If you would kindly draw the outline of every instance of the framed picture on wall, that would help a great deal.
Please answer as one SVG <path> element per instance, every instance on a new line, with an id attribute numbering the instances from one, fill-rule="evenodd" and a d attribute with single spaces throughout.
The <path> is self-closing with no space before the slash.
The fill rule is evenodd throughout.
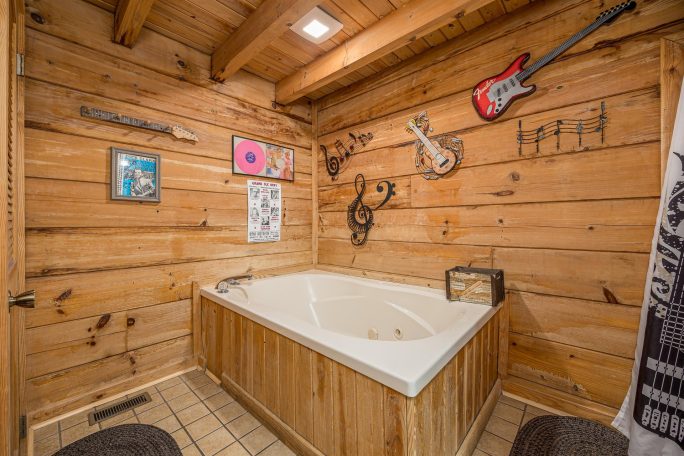
<path id="1" fill-rule="evenodd" d="M 294 182 L 294 150 L 283 146 L 267 143 L 260 141 L 233 135 L 232 140 L 232 168 L 233 174 L 239 174 L 251 176 L 270 178 Z"/>
<path id="2" fill-rule="evenodd" d="M 149 202 L 160 202 L 161 187 L 160 182 L 160 168 L 161 160 L 159 154 L 155 154 L 122 149 L 112 147 L 111 152 L 111 194 L 113 200 L 127 200 Z"/>

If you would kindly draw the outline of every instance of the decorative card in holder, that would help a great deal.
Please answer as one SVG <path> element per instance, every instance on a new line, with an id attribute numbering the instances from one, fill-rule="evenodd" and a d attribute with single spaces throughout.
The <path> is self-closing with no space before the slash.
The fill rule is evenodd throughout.
<path id="1" fill-rule="evenodd" d="M 497 269 L 471 268 L 458 266 L 446 271 L 446 291 L 448 300 L 466 302 L 496 306 L 504 299 L 504 275 L 503 270 Z"/>

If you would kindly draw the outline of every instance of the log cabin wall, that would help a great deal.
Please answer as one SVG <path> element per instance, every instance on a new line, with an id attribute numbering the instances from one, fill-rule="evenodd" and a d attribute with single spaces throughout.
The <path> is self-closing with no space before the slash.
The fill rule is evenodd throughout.
<path id="1" fill-rule="evenodd" d="M 679 0 L 640 0 L 636 12 L 624 14 L 609 26 L 601 28 L 530 78 L 538 92 L 518 102 L 499 120 L 488 124 L 479 119 L 470 101 L 472 87 L 484 78 L 500 73 L 516 56 L 529 51 L 535 61 L 617 2 L 542 0 L 379 74 L 318 101 L 318 142 L 332 150 L 335 139 L 345 139 L 349 131 L 374 134 L 372 142 L 353 157 L 348 169 L 334 182 L 327 173 L 321 153 L 318 167 L 319 267 L 345 273 L 444 287 L 444 270 L 457 265 L 504 268 L 510 304 L 510 332 L 505 390 L 560 410 L 609 422 L 620 404 L 629 384 L 648 258 L 660 191 L 660 135 L 659 54 L 661 37 L 684 30 L 684 8 Z M 408 120 L 422 111 L 427 111 L 435 134 L 454 131 L 464 142 L 464 163 L 451 177 L 427 182 L 414 168 L 415 137 L 404 129 Z M 384 178 L 396 183 L 396 196 L 375 214 L 375 224 L 366 247 L 352 247 L 345 212 L 355 195 L 353 181 L 360 171 L 368 182 L 365 200 L 371 207 L 377 199 L 375 184 Z M 584 134 L 581 147 L 575 134 L 564 134 L 557 149 L 555 136 L 519 150 L 516 139 L 519 120 L 527 130 L 557 119 L 590 118 L 599 114 L 601 102 L 605 102 L 609 120 L 603 144 L 600 134 Z"/>
<path id="2" fill-rule="evenodd" d="M 204 285 L 231 274 L 311 266 L 312 231 L 311 126 L 310 107 L 304 102 L 284 108 L 274 104 L 274 84 L 242 71 L 222 85 L 209 80 L 210 56 L 145 28 L 133 49 L 111 43 L 113 13 L 82 0 L 28 0 L 26 74 L 26 248 L 28 287 L 37 289 L 37 309 L 27 313 L 27 407 L 34 423 L 194 365 L 192 337 L 191 283 L 194 279 Z M 295 184 L 283 183 L 284 224 L 281 243 L 246 244 L 246 178 L 231 175 L 231 134 L 242 134 L 295 148 Z M 161 204 L 110 201 L 110 150 L 112 146 L 161 154 Z M 164 134 L 81 118 L 79 110 L 82 104 L 161 123 L 182 125 L 199 135 L 196 145 Z"/>

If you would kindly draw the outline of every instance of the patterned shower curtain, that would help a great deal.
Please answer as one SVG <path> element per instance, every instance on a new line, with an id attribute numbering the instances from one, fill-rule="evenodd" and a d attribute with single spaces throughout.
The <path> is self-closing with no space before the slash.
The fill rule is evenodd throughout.
<path id="1" fill-rule="evenodd" d="M 629 456 L 684 455 L 684 85 L 679 102 L 653 242 L 646 285 L 631 386 L 613 425 L 630 438 Z"/>

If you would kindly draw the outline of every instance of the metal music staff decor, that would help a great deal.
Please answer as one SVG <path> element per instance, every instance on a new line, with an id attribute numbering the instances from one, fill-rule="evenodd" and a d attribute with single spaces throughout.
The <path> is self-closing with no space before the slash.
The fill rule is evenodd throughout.
<path id="1" fill-rule="evenodd" d="M 368 234 L 374 223 L 373 218 L 373 211 L 379 209 L 387 203 L 395 193 L 394 189 L 395 184 L 385 180 L 378 183 L 375 190 L 379 193 L 385 192 L 385 196 L 382 202 L 373 208 L 364 204 L 363 199 L 366 188 L 365 177 L 361 174 L 357 174 L 354 183 L 355 189 L 357 196 L 348 207 L 347 217 L 348 225 L 352 232 L 351 237 L 352 244 L 356 246 L 361 246 L 365 244 L 367 240 Z"/>
<path id="2" fill-rule="evenodd" d="M 601 133 L 601 143 L 604 144 L 605 134 L 605 129 L 607 122 L 607 115 L 605 107 L 605 102 L 601 102 L 600 113 L 598 116 L 586 120 L 580 119 L 561 119 L 545 124 L 534 130 L 522 130 L 522 120 L 518 122 L 519 126 L 517 136 L 517 141 L 519 145 L 519 156 L 522 156 L 522 148 L 523 144 L 536 144 L 536 151 L 539 155 L 539 142 L 550 136 L 556 136 L 556 147 L 558 152 L 560 149 L 560 135 L 566 133 L 572 133 L 578 136 L 579 147 L 582 147 L 582 135 L 590 133 Z"/>
<path id="3" fill-rule="evenodd" d="M 435 180 L 449 173 L 462 162 L 463 156 L 463 141 L 450 133 L 441 134 L 431 138 L 426 137 L 432 130 L 427 112 L 425 111 L 409 120 L 406 129 L 409 133 L 414 133 L 418 138 L 415 144 L 416 149 L 415 158 L 415 165 L 417 170 L 425 180 Z"/>
<path id="4" fill-rule="evenodd" d="M 115 123 L 158 132 L 170 134 L 177 138 L 197 142 L 199 139 L 194 133 L 179 125 L 169 126 L 119 114 L 85 106 L 81 106 L 80 111 L 81 116 L 98 120 Z"/>
<path id="5" fill-rule="evenodd" d="M 320 144 L 320 148 L 325 157 L 327 171 L 333 180 L 337 180 L 339 175 L 348 165 L 352 157 L 353 153 L 365 147 L 373 138 L 373 134 L 369 132 L 364 134 L 348 132 L 349 139 L 345 142 L 335 139 L 334 146 L 338 155 L 329 154 L 326 146 Z"/>

